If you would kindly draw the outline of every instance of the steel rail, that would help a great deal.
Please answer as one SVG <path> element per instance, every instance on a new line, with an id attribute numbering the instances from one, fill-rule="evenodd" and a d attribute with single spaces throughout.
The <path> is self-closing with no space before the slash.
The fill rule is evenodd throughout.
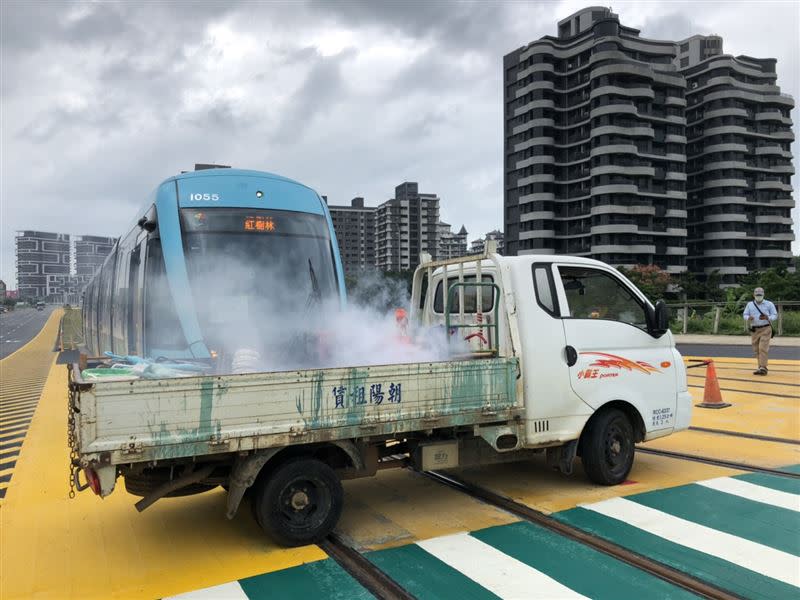
<path id="1" fill-rule="evenodd" d="M 731 600 L 741 598 L 728 591 L 706 582 L 665 564 L 632 551 L 607 540 L 565 523 L 517 501 L 475 484 L 463 480 L 454 475 L 433 471 L 420 473 L 433 480 L 513 514 L 518 517 L 585 545 L 679 587 L 705 598 L 720 600 Z"/>
<path id="2" fill-rule="evenodd" d="M 411 594 L 381 569 L 368 560 L 364 555 L 349 545 L 337 534 L 332 533 L 317 545 L 324 551 L 347 572 L 379 600 L 415 600 L 415 596 Z"/>
<path id="3" fill-rule="evenodd" d="M 718 429 L 694 426 L 690 426 L 688 430 L 695 431 L 750 439 L 787 444 L 800 445 L 800 440 L 749 433 Z"/>
<path id="4" fill-rule="evenodd" d="M 796 479 L 800 479 L 800 473 L 796 473 L 768 467 L 755 466 L 737 462 L 672 451 L 649 448 L 645 448 L 641 446 L 636 446 L 636 452 L 679 459 L 739 470 L 767 474 Z"/>

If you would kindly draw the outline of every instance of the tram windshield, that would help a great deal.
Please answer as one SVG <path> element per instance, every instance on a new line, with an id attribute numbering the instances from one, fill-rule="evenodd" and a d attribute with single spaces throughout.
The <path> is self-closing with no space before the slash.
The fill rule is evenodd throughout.
<path id="1" fill-rule="evenodd" d="M 280 367 L 274 362 L 286 357 L 289 351 L 303 352 L 299 340 L 308 338 L 309 330 L 318 322 L 326 304 L 339 295 L 328 227 L 324 216 L 289 211 L 213 208 L 209 209 L 181 209 L 181 217 L 186 263 L 200 325 L 208 349 L 231 356 L 240 349 L 254 350 L 262 357 L 274 356 L 269 367 Z"/>

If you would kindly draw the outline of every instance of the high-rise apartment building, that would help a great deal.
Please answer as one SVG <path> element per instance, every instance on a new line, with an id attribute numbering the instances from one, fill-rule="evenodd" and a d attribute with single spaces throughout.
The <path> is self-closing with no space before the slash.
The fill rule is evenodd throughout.
<path id="1" fill-rule="evenodd" d="M 397 271 L 414 269 L 419 263 L 420 252 L 426 252 L 436 258 L 438 248 L 437 227 L 439 220 L 439 197 L 435 194 L 419 193 L 417 182 L 405 182 L 395 188 L 395 197 L 378 206 L 376 218 L 376 254 L 377 266 L 383 271 Z"/>
<path id="2" fill-rule="evenodd" d="M 53 301 L 64 301 L 77 302 L 83 289 L 110 252 L 116 239 L 114 238 L 91 236 L 72 236 L 68 234 L 30 231 L 19 231 L 16 238 L 16 261 L 19 295 L 24 298 L 38 298 Z"/>
<path id="3" fill-rule="evenodd" d="M 496 242 L 497 253 L 502 255 L 504 252 L 504 233 L 498 230 L 494 230 L 487 233 L 484 237 L 471 241 L 470 252 L 472 254 L 479 254 L 484 252 L 486 246 L 486 242 L 491 240 Z"/>
<path id="4" fill-rule="evenodd" d="M 605 7 L 590 7 L 558 22 L 558 37 L 546 36 L 506 55 L 504 60 L 505 116 L 505 241 L 507 254 L 562 253 L 589 256 L 617 265 L 656 264 L 674 273 L 690 269 L 701 273 L 720 268 L 726 283 L 746 269 L 767 267 L 777 259 L 788 258 L 791 231 L 790 142 L 792 138 L 789 114 L 794 102 L 775 86 L 775 60 L 722 55 L 721 38 L 696 36 L 682 42 L 645 40 L 637 30 L 620 24 L 618 16 Z"/>
<path id="5" fill-rule="evenodd" d="M 365 207 L 363 197 L 352 198 L 350 206 L 328 206 L 331 216 L 345 272 L 349 274 L 359 270 L 376 266 L 376 217 L 377 207 Z"/>
<path id="6" fill-rule="evenodd" d="M 66 293 L 63 279 L 70 276 L 70 239 L 68 234 L 34 231 L 17 231 L 15 240 L 17 284 L 19 297 L 45 299 L 51 295 Z"/>
<path id="7" fill-rule="evenodd" d="M 73 237 L 75 260 L 75 273 L 81 282 L 88 283 L 103 263 L 105 259 L 111 251 L 117 238 L 84 235 Z"/>
<path id="8" fill-rule="evenodd" d="M 438 244 L 437 242 L 437 260 L 456 258 L 467 254 L 467 241 L 468 233 L 466 229 L 463 225 L 459 231 L 455 233 L 452 232 L 451 224 L 440 222 L 437 225 Z"/>
<path id="9" fill-rule="evenodd" d="M 791 260 L 792 225 L 791 210 L 794 205 L 791 182 L 794 171 L 790 147 L 793 137 L 790 114 L 795 102 L 776 85 L 776 60 L 724 55 L 722 39 L 716 36 L 694 36 L 676 44 L 676 62 L 686 79 L 687 160 L 688 266 L 691 271 L 701 273 L 720 272 L 723 284 L 735 284 L 736 276 Z"/>

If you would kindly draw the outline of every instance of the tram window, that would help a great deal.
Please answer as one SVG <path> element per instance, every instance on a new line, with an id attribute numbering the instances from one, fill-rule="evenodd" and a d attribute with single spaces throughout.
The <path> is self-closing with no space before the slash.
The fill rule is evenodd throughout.
<path id="1" fill-rule="evenodd" d="M 177 314 L 173 299 L 170 291 L 164 263 L 160 240 L 152 240 L 148 242 L 147 257 L 145 268 L 145 342 L 148 355 L 152 356 L 160 351 L 169 350 L 185 350 L 187 346 Z"/>
<path id="2" fill-rule="evenodd" d="M 117 264 L 115 274 L 115 292 L 114 301 L 112 307 L 112 319 L 113 351 L 120 354 L 125 354 L 127 350 L 125 341 L 126 337 L 128 288 L 128 273 L 130 258 L 130 253 L 120 246 L 120 248 L 117 258 Z"/>
<path id="3" fill-rule="evenodd" d="M 100 291 L 99 314 L 98 318 L 99 326 L 99 344 L 98 351 L 101 353 L 112 349 L 111 314 L 114 299 L 114 274 L 117 252 L 116 247 L 102 268 L 100 275 Z"/>
<path id="4" fill-rule="evenodd" d="M 139 339 L 141 339 L 141 290 L 139 286 L 140 254 L 141 246 L 136 246 L 131 254 L 128 284 L 129 295 L 128 296 L 128 313 L 127 332 L 128 354 L 136 354 L 139 352 Z"/>

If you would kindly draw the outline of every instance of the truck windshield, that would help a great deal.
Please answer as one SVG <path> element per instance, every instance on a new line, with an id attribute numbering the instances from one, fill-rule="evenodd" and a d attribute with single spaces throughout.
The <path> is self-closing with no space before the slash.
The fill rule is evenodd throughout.
<path id="1" fill-rule="evenodd" d="M 255 350 L 262 357 L 272 354 L 285 356 L 288 346 L 297 346 L 297 339 L 307 331 L 310 315 L 317 316 L 326 302 L 337 297 L 337 284 L 328 226 L 323 216 L 289 211 L 215 208 L 180 210 L 186 263 L 200 326 L 209 350 L 230 356 L 240 349 Z"/>

